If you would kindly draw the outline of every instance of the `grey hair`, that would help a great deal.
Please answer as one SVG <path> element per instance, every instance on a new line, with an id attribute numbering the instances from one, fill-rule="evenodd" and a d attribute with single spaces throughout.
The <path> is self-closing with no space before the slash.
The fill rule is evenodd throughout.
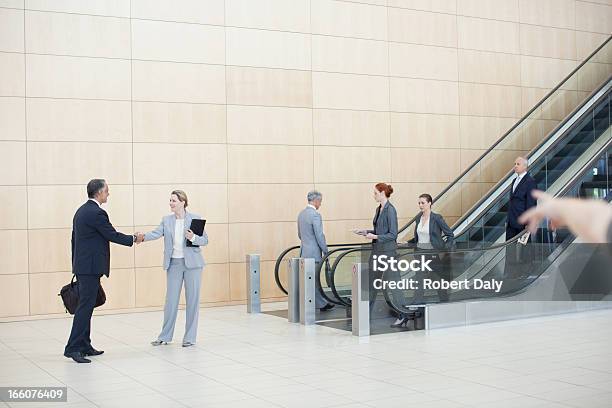
<path id="1" fill-rule="evenodd" d="M 106 182 L 104 179 L 93 179 L 88 182 L 87 187 L 87 193 L 89 198 L 95 198 L 95 197 L 100 191 L 104 189 Z"/>
<path id="2" fill-rule="evenodd" d="M 526 167 L 530 166 L 529 165 L 529 161 L 526 158 L 522 156 L 518 156 L 517 158 L 518 160 L 522 160 Z"/>
<path id="3" fill-rule="evenodd" d="M 322 195 L 319 191 L 315 190 L 311 190 L 313 191 L 308 192 L 307 197 L 307 201 L 309 202 L 313 202 L 313 201 L 318 199 L 322 199 Z"/>

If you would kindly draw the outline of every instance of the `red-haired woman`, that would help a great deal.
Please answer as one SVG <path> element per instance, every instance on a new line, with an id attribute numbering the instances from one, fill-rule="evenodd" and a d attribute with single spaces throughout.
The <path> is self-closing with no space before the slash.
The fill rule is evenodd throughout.
<path id="1" fill-rule="evenodd" d="M 386 255 L 389 257 L 396 257 L 398 229 L 398 224 L 397 211 L 389 199 L 393 192 L 391 184 L 379 183 L 374 186 L 373 192 L 375 201 L 379 203 L 373 221 L 373 230 L 355 230 L 354 232 L 364 236 L 368 239 L 372 240 L 372 256 Z M 388 271 L 383 278 L 383 273 L 379 271 L 374 271 L 372 267 L 372 259 L 370 259 L 369 289 L 370 297 L 370 308 L 372 311 L 377 295 L 378 291 L 374 289 L 374 279 L 383 279 L 389 281 L 394 281 L 399 280 L 399 271 Z M 405 306 L 405 300 L 404 293 L 400 290 L 393 290 L 391 293 L 394 302 L 399 309 Z M 400 323 L 405 323 L 407 316 L 400 312 L 398 318 L 392 326 L 399 327 Z"/>

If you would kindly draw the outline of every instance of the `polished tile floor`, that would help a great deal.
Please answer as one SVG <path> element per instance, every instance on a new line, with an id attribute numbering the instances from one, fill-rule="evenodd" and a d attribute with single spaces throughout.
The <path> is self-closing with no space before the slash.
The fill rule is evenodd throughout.
<path id="1" fill-rule="evenodd" d="M 174 407 L 344 407 L 414 407 L 425 408 L 480 407 L 560 408 L 565 407 L 612 407 L 612 309 L 465 327 L 381 335 L 358 339 L 348 332 L 320 326 L 304 327 L 270 315 L 247 315 L 243 306 L 202 309 L 198 345 L 185 349 L 180 347 L 184 314 L 180 312 L 177 327 L 177 342 L 167 346 L 151 347 L 148 342 L 154 339 L 161 323 L 161 312 L 137 313 L 93 317 L 93 346 L 107 351 L 91 364 L 79 365 L 61 356 L 71 323 L 71 319 L 54 319 L 0 324 L 0 386 L 68 386 L 68 403 L 12 403 L 13 407 Z M 266 304 L 266 309 L 287 307 L 282 304 Z"/>

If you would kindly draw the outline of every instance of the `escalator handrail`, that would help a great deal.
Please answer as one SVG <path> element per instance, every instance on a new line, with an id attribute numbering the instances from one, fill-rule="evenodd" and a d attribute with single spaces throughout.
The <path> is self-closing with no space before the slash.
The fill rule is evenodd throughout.
<path id="1" fill-rule="evenodd" d="M 298 246 L 292 246 L 286 249 L 280 254 L 275 263 L 274 274 L 275 281 L 279 289 L 287 295 L 288 293 L 287 291 L 281 283 L 280 281 L 279 270 L 280 264 L 285 255 L 286 255 L 293 250 L 300 248 L 299 244 Z"/>
<path id="2" fill-rule="evenodd" d="M 430 250 L 419 250 L 419 255 L 426 255 L 446 253 L 450 253 L 454 254 L 466 252 L 485 251 L 503 248 L 517 241 L 526 232 L 524 231 L 518 235 L 511 239 L 503 243 L 497 244 L 484 248 L 476 248 L 456 249 L 448 250 L 450 249 L 438 250 L 434 249 Z M 333 267 L 331 277 L 331 286 L 330 288 L 334 294 L 344 306 L 351 306 L 351 303 L 348 302 L 338 294 L 335 282 L 335 269 Z M 342 258 L 350 253 L 352 253 L 365 250 L 362 248 L 355 248 L 346 251 L 338 257 L 334 263 L 335 267 Z M 398 250 L 405 249 L 417 249 L 414 244 L 405 245 L 407 244 L 398 244 L 397 248 Z"/>
<path id="3" fill-rule="evenodd" d="M 300 249 L 300 245 L 295 245 L 286 249 L 280 254 L 275 263 L 274 271 L 274 275 L 275 281 L 278 287 L 282 291 L 287 295 L 288 293 L 280 281 L 279 271 L 282 260 L 288 253 L 296 249 Z M 344 247 L 364 245 L 368 243 L 362 244 L 363 243 L 350 244 L 331 244 L 327 247 Z"/>
<path id="4" fill-rule="evenodd" d="M 331 299 L 333 298 L 328 297 L 322 287 L 321 280 L 321 271 L 327 263 L 330 256 L 335 253 L 341 251 L 346 251 L 347 248 L 340 248 L 330 251 L 324 255 L 321 262 L 318 267 L 315 271 L 315 276 L 316 288 L 321 294 L 324 299 L 329 303 L 338 305 L 343 304 L 338 300 Z M 369 243 L 361 243 L 353 245 L 352 244 L 353 248 L 348 248 L 349 249 L 360 249 L 353 247 L 369 245 Z M 337 299 L 339 299 L 337 292 L 333 292 Z M 333 272 L 333 267 L 329 269 Z M 331 282 L 327 282 L 329 283 L 331 288 Z"/>

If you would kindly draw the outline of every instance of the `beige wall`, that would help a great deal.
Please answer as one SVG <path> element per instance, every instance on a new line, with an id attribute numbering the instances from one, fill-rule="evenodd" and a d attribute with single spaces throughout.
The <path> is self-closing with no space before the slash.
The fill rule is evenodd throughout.
<path id="1" fill-rule="evenodd" d="M 370 188 L 379 180 L 393 183 L 397 193 L 395 202 L 402 220 L 413 216 L 418 192 L 438 192 L 611 33 L 612 1 L 557 0 L 415 0 L 343 1 L 321 0 L 142 0 L 90 1 L 0 0 L 0 202 L 0 317 L 64 313 L 56 293 L 70 278 L 69 236 L 73 212 L 85 199 L 85 183 L 92 177 L 105 177 L 112 188 L 108 210 L 116 227 L 123 232 L 153 228 L 167 211 L 168 191 L 180 187 L 189 193 L 192 210 L 206 217 L 210 244 L 204 251 L 209 264 L 204 273 L 202 303 L 210 304 L 244 300 L 244 255 L 252 251 L 263 254 L 263 296 L 270 298 L 281 296 L 272 279 L 273 260 L 282 249 L 297 242 L 295 221 L 307 191 L 316 186 L 326 195 L 322 210 L 329 242 L 351 239 L 348 229 L 368 224 L 374 209 Z M 161 266 L 161 241 L 135 248 L 112 247 L 112 279 L 103 281 L 109 295 L 107 309 L 155 307 L 163 303 L 165 279 Z"/>

